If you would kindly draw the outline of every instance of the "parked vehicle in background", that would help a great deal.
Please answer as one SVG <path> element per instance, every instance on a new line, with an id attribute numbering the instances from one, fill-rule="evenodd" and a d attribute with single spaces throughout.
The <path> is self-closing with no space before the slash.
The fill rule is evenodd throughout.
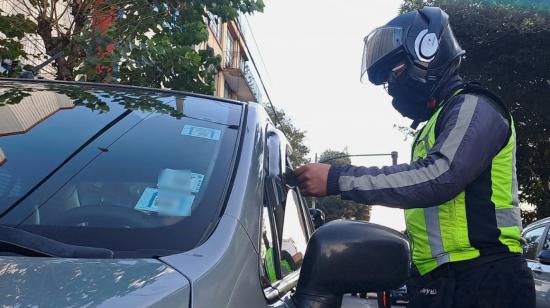
<path id="1" fill-rule="evenodd" d="M 333 221 L 315 230 L 307 208 L 298 188 L 290 184 L 292 168 L 288 158 L 291 150 L 284 135 L 276 129 L 261 106 L 174 91 L 98 84 L 8 79 L 0 79 L 0 306 L 30 306 L 63 307 L 71 306 L 144 307 L 328 307 L 339 306 L 345 293 L 391 289 L 403 283 L 408 276 L 409 256 L 408 244 L 399 233 L 378 225 L 348 221 Z"/>
<path id="2" fill-rule="evenodd" d="M 408 303 L 409 299 L 408 292 L 407 294 L 407 289 L 406 285 L 403 285 L 403 286 L 397 289 L 391 291 L 391 300 L 392 304 L 396 304 L 399 302 L 403 302 Z"/>
<path id="3" fill-rule="evenodd" d="M 523 244 L 523 253 L 528 262 L 528 266 L 532 271 L 535 282 L 536 295 L 537 303 L 537 307 L 550 307 L 550 233 L 550 218 L 546 218 L 531 224 L 524 228 L 522 235 L 524 241 Z"/>

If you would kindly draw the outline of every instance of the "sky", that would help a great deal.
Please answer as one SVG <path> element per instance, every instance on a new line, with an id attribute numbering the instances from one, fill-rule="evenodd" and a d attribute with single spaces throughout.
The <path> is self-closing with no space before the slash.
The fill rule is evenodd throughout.
<path id="1" fill-rule="evenodd" d="M 360 82 L 361 59 L 363 48 L 363 38 L 373 29 L 384 24 L 397 15 L 401 0 L 348 0 L 344 1 L 310 0 L 265 0 L 265 12 L 246 17 L 252 33 L 247 34 L 248 43 L 274 105 L 284 109 L 298 128 L 307 131 L 306 145 L 311 149 L 311 158 L 327 149 L 342 150 L 346 148 L 350 154 L 387 153 L 398 150 L 400 163 L 409 162 L 411 139 L 406 140 L 403 134 L 396 129 L 394 125 L 409 126 L 411 121 L 401 116 L 391 105 L 391 99 L 383 88 Z M 403 210 L 374 206 L 371 215 L 371 222 L 379 223 L 399 230 L 404 230 Z M 352 158 L 353 165 L 382 166 L 391 164 L 391 157 Z"/>

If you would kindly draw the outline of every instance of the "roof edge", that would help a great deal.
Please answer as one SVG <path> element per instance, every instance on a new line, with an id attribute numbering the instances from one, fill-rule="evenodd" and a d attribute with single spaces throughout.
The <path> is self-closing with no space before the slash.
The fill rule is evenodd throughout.
<path id="1" fill-rule="evenodd" d="M 4 82 L 12 82 L 36 84 L 46 84 L 69 85 L 85 86 L 89 87 L 122 89 L 146 91 L 151 92 L 157 92 L 180 95 L 216 100 L 234 104 L 245 105 L 249 104 L 249 102 L 240 101 L 209 95 L 190 92 L 167 89 L 163 89 L 146 87 L 129 85 L 106 83 L 83 82 L 77 81 L 66 81 L 43 79 L 33 79 L 11 78 L 0 77 L 0 85 Z"/>

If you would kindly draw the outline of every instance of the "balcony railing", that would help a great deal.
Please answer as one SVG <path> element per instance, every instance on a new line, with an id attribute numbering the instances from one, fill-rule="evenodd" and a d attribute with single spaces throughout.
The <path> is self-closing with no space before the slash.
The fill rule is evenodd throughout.
<path id="1" fill-rule="evenodd" d="M 239 52 L 235 51 L 225 51 L 224 60 L 224 68 L 240 69 L 245 66 L 244 65 L 244 60 L 241 56 Z"/>
<path id="2" fill-rule="evenodd" d="M 226 51 L 224 55 L 223 63 L 224 69 L 232 69 L 239 70 L 246 82 L 257 102 L 261 102 L 261 93 L 259 89 L 253 74 L 246 60 L 242 56 L 239 52 L 233 51 Z"/>
<path id="3" fill-rule="evenodd" d="M 244 62 L 244 70 L 245 74 L 244 74 L 248 84 L 253 94 L 256 99 L 256 102 L 261 102 L 262 98 L 261 93 L 254 77 L 247 62 Z"/>

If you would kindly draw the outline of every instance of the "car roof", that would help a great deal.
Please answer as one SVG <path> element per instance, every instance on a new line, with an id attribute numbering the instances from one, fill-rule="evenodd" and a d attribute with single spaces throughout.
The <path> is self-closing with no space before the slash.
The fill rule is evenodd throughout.
<path id="1" fill-rule="evenodd" d="M 544 225 L 548 223 L 550 223 L 550 217 L 547 217 L 540 220 L 534 222 L 528 225 L 524 228 L 525 230 L 529 229 L 533 229 L 531 228 L 539 226 L 541 225 Z"/>
<path id="2" fill-rule="evenodd" d="M 129 91 L 133 90 L 138 91 L 144 91 L 187 96 L 210 99 L 240 105 L 245 105 L 249 104 L 246 102 L 208 95 L 176 90 L 153 88 L 138 86 L 127 85 L 112 83 L 97 83 L 91 82 L 69 81 L 64 81 L 44 79 L 34 79 L 12 78 L 8 78 L 0 77 L 0 85 L 12 82 L 15 83 L 23 83 L 27 85 L 37 84 L 38 85 L 45 84 L 77 86 L 81 86 L 92 87 L 98 89 L 119 89 Z"/>

